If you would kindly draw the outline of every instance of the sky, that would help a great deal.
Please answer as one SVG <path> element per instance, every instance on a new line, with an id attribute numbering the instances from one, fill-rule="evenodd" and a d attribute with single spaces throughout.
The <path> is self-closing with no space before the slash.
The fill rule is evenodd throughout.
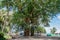
<path id="1" fill-rule="evenodd" d="M 45 27 L 45 28 L 48 34 L 49 32 L 50 34 L 50 28 L 51 30 L 54 26 L 56 28 L 59 33 L 60 30 L 60 13 L 56 15 L 57 16 L 53 18 L 50 23 L 50 27 Z"/>

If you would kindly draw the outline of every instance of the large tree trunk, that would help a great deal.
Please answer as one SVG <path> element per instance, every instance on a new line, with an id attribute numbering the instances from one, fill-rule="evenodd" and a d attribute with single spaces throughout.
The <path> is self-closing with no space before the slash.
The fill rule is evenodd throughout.
<path id="1" fill-rule="evenodd" d="M 29 30 L 30 32 L 29 28 L 26 27 L 24 31 L 24 36 L 29 36 Z M 30 18 L 26 17 L 28 18 L 25 18 L 25 21 L 28 25 L 29 24 Z"/>
<path id="2" fill-rule="evenodd" d="M 29 29 L 25 29 L 24 32 L 24 36 L 29 36 Z"/>
<path id="3" fill-rule="evenodd" d="M 31 27 L 31 36 L 34 36 L 34 27 Z"/>

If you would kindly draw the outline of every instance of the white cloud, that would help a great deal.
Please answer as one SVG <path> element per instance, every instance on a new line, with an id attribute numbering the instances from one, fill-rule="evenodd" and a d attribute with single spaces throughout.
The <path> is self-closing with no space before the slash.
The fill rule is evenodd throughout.
<path id="1" fill-rule="evenodd" d="M 59 29 L 54 33 L 60 33 L 60 29 Z"/>
<path id="2" fill-rule="evenodd" d="M 57 16 L 58 19 L 60 19 L 60 16 Z"/>

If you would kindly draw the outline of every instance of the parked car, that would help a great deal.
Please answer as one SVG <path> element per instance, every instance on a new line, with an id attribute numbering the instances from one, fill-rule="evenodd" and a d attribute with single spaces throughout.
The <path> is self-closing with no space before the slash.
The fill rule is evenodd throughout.
<path id="1" fill-rule="evenodd" d="M 20 36 L 24 36 L 24 31 L 21 31 L 19 32 Z"/>
<path id="2" fill-rule="evenodd" d="M 47 34 L 47 36 L 53 36 L 51 34 Z"/>

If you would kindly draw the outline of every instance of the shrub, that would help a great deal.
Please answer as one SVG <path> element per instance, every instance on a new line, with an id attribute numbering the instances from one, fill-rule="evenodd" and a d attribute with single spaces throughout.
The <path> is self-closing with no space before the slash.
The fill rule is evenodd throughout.
<path id="1" fill-rule="evenodd" d="M 2 32 L 0 32 L 0 40 L 6 40 L 4 37 L 4 33 Z"/>
<path id="2" fill-rule="evenodd" d="M 6 34 L 4 34 L 4 38 L 9 39 L 13 38 L 9 35 L 7 34 Z"/>

